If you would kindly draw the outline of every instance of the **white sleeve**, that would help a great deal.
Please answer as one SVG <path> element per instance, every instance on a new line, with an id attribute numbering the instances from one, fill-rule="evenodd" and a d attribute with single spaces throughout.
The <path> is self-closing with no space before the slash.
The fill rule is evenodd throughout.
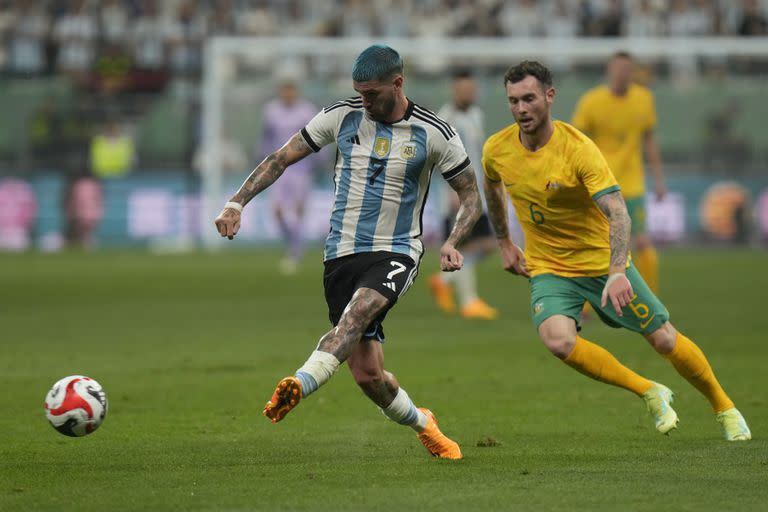
<path id="1" fill-rule="evenodd" d="M 444 136 L 437 134 L 433 139 L 433 148 L 434 160 L 438 169 L 448 182 L 457 176 L 470 166 L 470 160 L 459 135 L 454 133 L 450 139 L 446 140 Z"/>
<path id="2" fill-rule="evenodd" d="M 301 131 L 302 136 L 313 151 L 318 152 L 322 147 L 331 143 L 335 142 L 338 128 L 339 113 L 345 109 L 338 108 L 328 111 L 324 109 L 314 116 Z"/>

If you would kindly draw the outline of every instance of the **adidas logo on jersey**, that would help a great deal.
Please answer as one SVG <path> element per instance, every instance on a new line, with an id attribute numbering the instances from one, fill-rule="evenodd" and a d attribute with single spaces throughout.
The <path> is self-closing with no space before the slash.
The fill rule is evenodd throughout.
<path id="1" fill-rule="evenodd" d="M 353 144 L 360 145 L 360 140 L 358 135 L 354 135 L 356 136 L 350 137 L 347 140 L 348 143 Z"/>
<path id="2" fill-rule="evenodd" d="M 393 291 L 396 291 L 396 286 L 394 282 L 390 281 L 388 282 L 383 282 L 382 284 Z"/>

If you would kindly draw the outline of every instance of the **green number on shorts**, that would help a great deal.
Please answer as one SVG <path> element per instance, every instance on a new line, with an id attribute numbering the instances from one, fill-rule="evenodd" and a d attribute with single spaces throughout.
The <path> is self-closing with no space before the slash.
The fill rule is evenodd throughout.
<path id="1" fill-rule="evenodd" d="M 531 218 L 535 224 L 543 224 L 545 220 L 544 215 L 541 211 L 534 209 L 534 206 L 539 206 L 532 202 L 529 207 Z"/>

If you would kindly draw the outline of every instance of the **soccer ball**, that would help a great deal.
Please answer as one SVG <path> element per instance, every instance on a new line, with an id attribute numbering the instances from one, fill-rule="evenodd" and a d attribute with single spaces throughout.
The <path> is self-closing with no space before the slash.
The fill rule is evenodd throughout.
<path id="1" fill-rule="evenodd" d="M 107 397 L 100 384 L 88 377 L 80 375 L 76 375 L 63 378 L 55 383 L 47 395 L 44 403 L 47 418 L 50 423 L 58 432 L 71 437 L 80 437 L 92 433 L 102 424 L 107 412 Z"/>

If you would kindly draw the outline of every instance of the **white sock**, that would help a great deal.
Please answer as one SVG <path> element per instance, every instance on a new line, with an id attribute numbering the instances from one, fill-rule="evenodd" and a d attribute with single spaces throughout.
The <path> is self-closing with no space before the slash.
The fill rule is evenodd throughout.
<path id="1" fill-rule="evenodd" d="M 456 280 L 456 276 L 458 272 L 441 272 L 443 271 L 439 272 L 439 276 L 441 281 L 446 284 L 451 284 L 455 282 Z"/>
<path id="2" fill-rule="evenodd" d="M 426 428 L 428 421 L 428 417 L 414 405 L 410 398 L 403 388 L 399 388 L 396 396 L 392 403 L 382 411 L 388 418 L 400 424 L 411 426 L 416 432 L 421 432 Z"/>
<path id="3" fill-rule="evenodd" d="M 464 306 L 478 298 L 476 286 L 475 267 L 473 262 L 468 262 L 465 260 L 464 266 L 461 270 L 454 272 L 455 278 L 456 289 L 460 304 Z"/>
<path id="4" fill-rule="evenodd" d="M 302 396 L 305 397 L 315 391 L 332 377 L 334 373 L 338 370 L 340 363 L 338 359 L 333 355 L 326 352 L 315 350 L 301 368 L 297 370 L 295 376 L 300 380 L 302 387 Z"/>

